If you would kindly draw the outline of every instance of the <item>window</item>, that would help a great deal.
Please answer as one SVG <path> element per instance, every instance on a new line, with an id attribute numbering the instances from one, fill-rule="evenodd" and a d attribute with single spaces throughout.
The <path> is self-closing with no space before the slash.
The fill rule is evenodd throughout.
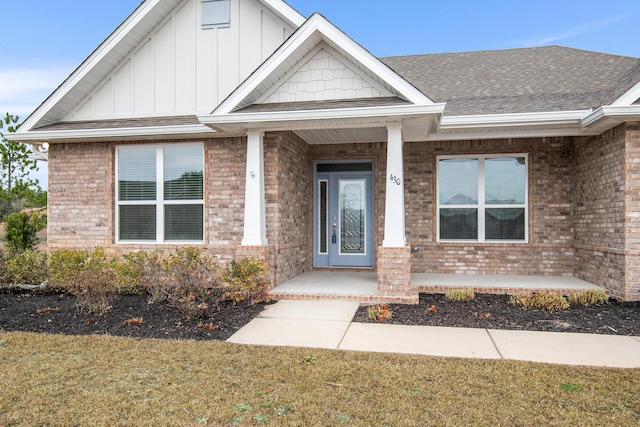
<path id="1" fill-rule="evenodd" d="M 230 23 L 230 0 L 202 0 L 202 20 L 201 22 L 202 28 L 211 28 L 223 26 L 228 26 Z"/>
<path id="2" fill-rule="evenodd" d="M 175 145 L 127 146 L 118 147 L 116 152 L 117 218 L 117 242 L 203 242 L 203 144 L 173 144 Z"/>
<path id="3" fill-rule="evenodd" d="M 528 211 L 527 200 L 527 154 L 510 155 L 438 156 L 438 235 L 440 241 L 468 241 L 527 242 Z"/>

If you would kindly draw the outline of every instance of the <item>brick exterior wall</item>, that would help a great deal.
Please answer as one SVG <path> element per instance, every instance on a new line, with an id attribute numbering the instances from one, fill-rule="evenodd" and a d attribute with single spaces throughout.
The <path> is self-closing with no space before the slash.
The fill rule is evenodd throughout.
<path id="1" fill-rule="evenodd" d="M 640 122 L 625 124 L 625 237 L 625 254 L 624 293 L 623 298 L 630 300 L 640 300 Z"/>
<path id="2" fill-rule="evenodd" d="M 137 250 L 154 250 L 169 253 L 177 247 L 173 244 L 115 244 L 115 147 L 123 143 L 75 143 L 71 144 L 52 144 L 49 149 L 49 194 L 48 249 L 91 249 L 97 246 L 102 246 L 107 254 L 118 255 Z M 204 245 L 208 252 L 228 261 L 235 256 L 236 247 L 241 243 L 243 231 L 244 193 L 244 174 L 246 159 L 246 138 L 229 138 L 205 141 L 205 222 Z M 143 143 L 139 141 L 126 144 Z M 160 143 L 174 141 L 156 141 Z"/>
<path id="3" fill-rule="evenodd" d="M 575 151 L 574 223 L 575 227 L 575 275 L 592 283 L 607 287 L 615 297 L 620 297 L 624 284 L 625 217 L 624 212 L 625 197 L 624 193 L 625 183 L 625 137 L 623 128 L 615 128 L 599 136 L 580 138 L 576 138 Z"/>
<path id="4" fill-rule="evenodd" d="M 615 128 L 598 137 L 509 139 L 408 143 L 404 145 L 406 229 L 407 243 L 421 250 L 406 256 L 413 273 L 458 273 L 546 275 L 573 275 L 609 289 L 617 299 L 639 299 L 640 277 L 640 168 L 640 123 L 632 123 Z M 211 139 L 205 142 L 205 248 L 225 261 L 246 253 L 265 254 L 270 261 L 274 282 L 278 284 L 311 269 L 313 265 L 313 160 L 372 159 L 374 166 L 375 247 L 379 246 L 383 238 L 386 173 L 386 143 L 309 145 L 292 132 L 265 134 L 265 184 L 268 246 L 263 248 L 242 248 L 246 151 L 246 138 Z M 474 243 L 437 243 L 436 159 L 439 155 L 487 154 L 527 153 L 529 157 L 529 243 L 518 244 Z M 140 249 L 172 251 L 175 245 L 138 245 L 114 243 L 115 218 L 114 143 L 51 144 L 49 154 L 49 211 L 48 246 L 50 250 L 60 249 L 104 247 L 107 253 L 118 254 Z M 384 273 L 393 262 L 393 257 L 378 253 L 378 269 Z"/>
<path id="5" fill-rule="evenodd" d="M 411 264 L 411 250 L 409 246 L 401 248 L 386 248 L 381 246 L 377 248 L 377 261 L 378 293 L 380 297 L 401 297 L 406 299 L 405 303 L 419 303 L 419 296 L 417 290 L 411 287 L 411 275 L 412 271 Z"/>
<path id="6" fill-rule="evenodd" d="M 90 249 L 96 246 L 108 247 L 112 243 L 114 226 L 113 217 L 113 192 L 114 186 L 113 145 L 104 143 L 78 143 L 74 144 L 52 144 L 49 149 L 48 232 L 48 250 L 85 248 Z"/>
<path id="7" fill-rule="evenodd" d="M 267 238 L 270 244 L 275 245 L 275 283 L 280 284 L 311 269 L 312 263 L 312 206 L 313 196 L 312 169 L 308 155 L 309 145 L 291 131 L 282 133 L 270 133 L 265 136 L 265 171 L 267 215 Z"/>
<path id="8" fill-rule="evenodd" d="M 640 182 L 640 123 L 628 123 L 607 131 L 599 136 L 576 139 L 575 173 L 575 276 L 607 288 L 615 298 L 626 300 L 640 300 Z"/>
<path id="9" fill-rule="evenodd" d="M 455 141 L 431 143 L 406 143 L 404 151 L 405 181 L 406 236 L 409 245 L 419 247 L 419 252 L 412 254 L 412 270 L 417 273 L 452 273 L 542 275 L 573 275 L 572 206 L 572 146 L 570 138 L 532 138 L 477 141 Z M 515 153 L 528 153 L 529 193 L 529 243 L 437 243 L 437 231 L 436 163 L 438 155 L 488 154 L 510 154 Z"/>

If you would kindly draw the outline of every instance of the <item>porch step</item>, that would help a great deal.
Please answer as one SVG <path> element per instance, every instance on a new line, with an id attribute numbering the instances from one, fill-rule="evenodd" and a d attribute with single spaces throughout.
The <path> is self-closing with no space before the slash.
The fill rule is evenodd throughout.
<path id="1" fill-rule="evenodd" d="M 418 273 L 412 275 L 412 289 L 422 293 L 444 293 L 451 289 L 472 288 L 476 293 L 503 294 L 511 295 L 523 292 L 548 292 L 566 295 L 572 292 L 591 289 L 598 289 L 606 291 L 606 289 L 577 278 L 568 276 L 535 276 L 513 275 L 486 275 L 464 274 L 446 274 Z"/>

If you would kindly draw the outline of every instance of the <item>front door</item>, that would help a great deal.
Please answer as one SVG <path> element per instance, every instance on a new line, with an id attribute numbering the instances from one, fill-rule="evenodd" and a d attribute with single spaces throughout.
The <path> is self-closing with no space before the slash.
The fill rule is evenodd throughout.
<path id="1" fill-rule="evenodd" d="M 315 259 L 314 264 L 320 267 L 372 267 L 374 263 L 373 218 L 373 175 L 371 162 L 343 163 L 316 163 L 315 188 L 314 255 Z"/>

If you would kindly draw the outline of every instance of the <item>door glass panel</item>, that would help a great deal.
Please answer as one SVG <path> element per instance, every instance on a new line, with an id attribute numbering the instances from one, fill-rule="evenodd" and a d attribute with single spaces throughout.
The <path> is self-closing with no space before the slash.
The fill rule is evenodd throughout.
<path id="1" fill-rule="evenodd" d="M 321 163 L 317 164 L 317 172 L 363 172 L 367 171 L 369 172 L 373 170 L 373 164 L 369 162 L 362 163 Z"/>
<path id="2" fill-rule="evenodd" d="M 327 245 L 327 241 L 328 207 L 328 193 L 327 189 L 328 185 L 328 180 L 322 180 L 318 182 L 319 186 L 319 216 L 318 220 L 319 224 L 319 228 L 318 232 L 319 236 L 319 254 L 326 254 L 328 251 Z"/>
<path id="3" fill-rule="evenodd" d="M 365 180 L 339 180 L 339 203 L 340 237 L 340 254 L 365 254 L 365 223 L 366 225 L 365 210 L 366 203 L 365 196 Z"/>

